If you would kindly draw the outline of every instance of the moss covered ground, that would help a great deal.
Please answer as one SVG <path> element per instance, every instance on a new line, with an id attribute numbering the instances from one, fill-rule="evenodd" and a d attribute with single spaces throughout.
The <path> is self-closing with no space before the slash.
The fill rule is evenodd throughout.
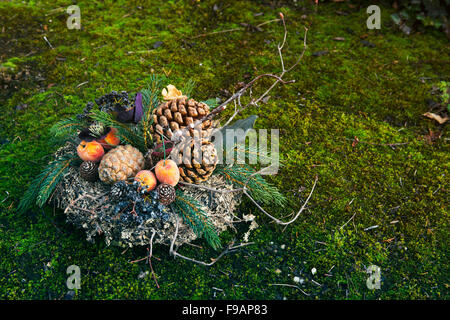
<path id="1" fill-rule="evenodd" d="M 315 7 L 308 2 L 256 1 L 75 1 L 81 9 L 81 30 L 69 30 L 66 26 L 68 1 L 0 1 L 0 62 L 2 75 L 0 132 L 0 299 L 64 299 L 66 295 L 66 268 L 73 264 L 80 266 L 82 274 L 81 289 L 76 292 L 75 299 L 449 299 L 448 211 L 449 205 L 449 162 L 448 129 L 422 116 L 428 109 L 427 100 L 435 98 L 430 93 L 433 84 L 450 78 L 450 45 L 444 34 L 432 29 L 425 29 L 408 36 L 396 30 L 389 17 L 393 10 L 381 4 L 381 30 L 367 30 L 367 5 L 350 5 L 346 3 L 325 3 Z M 260 227 L 251 236 L 255 244 L 225 257 L 209 269 L 169 256 L 167 247 L 155 247 L 153 263 L 160 289 L 150 275 L 142 276 L 149 268 L 144 262 L 129 263 L 146 255 L 146 248 L 125 250 L 106 246 L 100 237 L 95 244 L 87 243 L 82 232 L 65 223 L 63 213 L 50 207 L 33 209 L 21 216 L 16 211 L 18 201 L 32 178 L 38 174 L 55 148 L 49 144 L 48 128 L 60 118 L 80 112 L 88 101 L 113 89 L 135 91 L 142 87 L 152 73 L 166 74 L 172 83 L 180 87 L 191 77 L 197 84 L 193 96 L 199 100 L 217 97 L 225 90 L 233 92 L 237 83 L 266 72 L 278 72 L 280 68 L 276 47 L 284 32 L 279 23 L 265 24 L 259 32 L 253 28 L 198 37 L 202 34 L 241 27 L 241 23 L 255 25 L 276 18 L 280 10 L 286 17 L 289 34 L 286 55 L 287 63 L 291 63 L 302 49 L 304 26 L 308 27 L 308 49 L 302 62 L 288 77 L 297 80 L 294 84 L 275 88 L 268 102 L 257 110 L 248 110 L 244 115 L 258 113 L 257 128 L 281 128 L 280 148 L 285 165 L 271 181 L 289 195 L 291 205 L 276 213 L 286 217 L 298 209 L 310 190 L 316 174 L 320 179 L 309 206 L 296 223 L 286 228 L 273 224 L 248 202 L 242 204 L 240 212 L 257 214 Z M 200 240 L 195 243 L 203 248 L 187 246 L 179 250 L 184 254 L 206 260 L 218 254 Z M 382 279 L 381 290 L 367 289 L 368 265 L 380 266 Z M 300 289 L 270 284 L 295 284 L 293 277 L 301 278 Z M 230 232 L 222 235 L 223 243 L 243 235 Z"/>

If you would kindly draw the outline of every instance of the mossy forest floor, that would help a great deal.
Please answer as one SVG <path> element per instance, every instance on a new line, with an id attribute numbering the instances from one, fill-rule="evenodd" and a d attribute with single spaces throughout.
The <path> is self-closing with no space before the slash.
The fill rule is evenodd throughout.
<path id="1" fill-rule="evenodd" d="M 0 125 L 0 299 L 63 299 L 67 297 L 66 268 L 73 263 L 81 268 L 81 289 L 76 292 L 74 299 L 430 299 L 449 299 L 448 211 L 449 205 L 449 162 L 448 129 L 422 116 L 428 109 L 427 99 L 436 99 L 430 92 L 433 84 L 450 78 L 450 45 L 444 34 L 432 29 L 424 29 L 409 36 L 397 31 L 390 20 L 391 8 L 381 4 L 381 30 L 367 30 L 367 4 L 321 3 L 316 9 L 310 2 L 256 1 L 75 1 L 81 9 L 81 30 L 69 30 L 66 26 L 68 1 L 1 1 L 0 8 L 1 117 Z M 276 47 L 283 34 L 282 24 L 270 23 L 261 27 L 197 37 L 201 34 L 242 27 L 241 23 L 255 25 L 278 17 L 279 10 L 286 16 L 289 35 L 285 54 L 287 63 L 292 63 L 301 51 L 305 25 L 309 28 L 307 53 L 299 66 L 287 78 L 297 79 L 294 84 L 279 87 L 272 92 L 268 103 L 243 115 L 258 114 L 257 128 L 281 128 L 280 150 L 285 164 L 279 174 L 269 179 L 290 196 L 291 206 L 274 213 L 286 217 L 299 208 L 306 197 L 317 174 L 319 181 L 308 208 L 296 222 L 285 229 L 272 223 L 245 200 L 239 212 L 256 214 L 260 227 L 250 237 L 255 244 L 225 257 L 209 269 L 169 256 L 167 247 L 155 247 L 153 263 L 160 288 L 155 285 L 145 262 L 129 263 L 146 255 L 146 248 L 126 250 L 106 246 L 100 237 L 95 244 L 87 243 L 83 232 L 65 223 L 63 213 L 50 207 L 35 208 L 23 215 L 16 214 L 16 206 L 32 178 L 38 174 L 54 149 L 49 143 L 48 128 L 59 119 L 82 111 L 86 102 L 112 90 L 138 91 L 153 72 L 169 76 L 170 82 L 180 87 L 190 78 L 196 80 L 195 99 L 204 100 L 234 91 L 237 84 L 259 74 L 277 72 L 280 68 Z M 195 243 L 203 248 L 185 246 L 180 252 L 205 261 L 218 254 L 200 240 Z M 366 267 L 377 264 L 381 269 L 381 290 L 368 290 Z M 242 238 L 242 233 L 228 232 L 222 235 L 223 242 Z M 270 284 L 295 284 L 294 277 L 300 277 L 299 289 Z"/>

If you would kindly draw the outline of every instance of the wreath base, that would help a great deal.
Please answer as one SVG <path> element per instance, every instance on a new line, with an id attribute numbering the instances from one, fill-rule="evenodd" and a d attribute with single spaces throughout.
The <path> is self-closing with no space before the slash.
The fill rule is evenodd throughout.
<path id="1" fill-rule="evenodd" d="M 63 176 L 54 193 L 51 200 L 58 208 L 63 209 L 66 216 L 66 221 L 86 231 L 86 240 L 94 243 L 96 236 L 104 236 L 106 244 L 124 247 L 145 246 L 151 242 L 170 245 L 175 234 L 176 220 L 175 213 L 167 207 L 169 217 L 165 220 L 159 218 L 149 219 L 140 224 L 131 227 L 113 215 L 114 206 L 109 199 L 110 186 L 100 182 L 88 182 L 80 177 L 78 170 L 70 168 L 68 172 Z M 240 202 L 241 194 L 234 192 L 212 192 L 200 187 L 183 186 L 183 191 L 195 199 L 201 204 L 206 215 L 210 218 L 218 233 L 222 232 L 233 225 L 235 217 L 233 213 Z M 176 246 L 191 242 L 198 237 L 188 225 L 180 221 L 180 225 L 175 243 Z M 201 185 L 221 190 L 234 188 L 231 184 L 226 183 L 220 175 L 214 175 Z"/>

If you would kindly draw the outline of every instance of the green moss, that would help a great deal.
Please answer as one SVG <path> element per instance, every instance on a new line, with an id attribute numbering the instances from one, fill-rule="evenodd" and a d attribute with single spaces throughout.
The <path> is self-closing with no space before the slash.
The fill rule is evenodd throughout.
<path id="1" fill-rule="evenodd" d="M 448 131 L 421 116 L 426 111 L 432 83 L 450 80 L 449 45 L 444 35 L 433 31 L 407 36 L 396 30 L 389 18 L 391 8 L 382 7 L 382 30 L 366 30 L 366 9 L 337 3 L 318 5 L 317 14 L 307 2 L 275 9 L 263 2 L 242 1 L 230 2 L 217 11 L 212 10 L 215 1 L 185 1 L 80 1 L 82 30 L 68 30 L 66 26 L 65 1 L 0 2 L 0 16 L 10 28 L 0 38 L 12 41 L 1 60 L 13 63 L 15 73 L 30 64 L 33 75 L 40 73 L 45 80 L 27 79 L 5 97 L 0 125 L 0 297 L 10 299 L 63 299 L 66 292 L 66 268 L 73 263 L 81 267 L 83 285 L 76 295 L 76 299 L 196 299 L 200 298 L 233 299 L 316 299 L 448 299 L 448 202 L 445 197 L 448 190 Z M 104 245 L 100 237 L 95 245 L 87 243 L 82 232 L 65 223 L 63 214 L 48 207 L 18 217 L 15 208 L 24 189 L 47 161 L 53 147 L 48 145 L 48 127 L 61 118 L 81 111 L 87 101 L 112 90 L 138 90 L 151 73 L 164 73 L 179 88 L 191 77 L 198 83 L 193 96 L 199 100 L 217 97 L 221 89 L 233 91 L 236 83 L 264 72 L 278 72 L 280 68 L 276 46 L 284 34 L 277 22 L 265 25 L 262 32 L 237 31 L 195 38 L 200 34 L 240 27 L 241 21 L 254 25 L 275 18 L 280 9 L 287 17 L 289 36 L 285 54 L 287 64 L 292 63 L 301 50 L 304 26 L 308 27 L 308 50 L 301 64 L 289 75 L 296 83 L 274 89 L 268 102 L 257 110 L 247 110 L 243 116 L 258 112 L 257 128 L 281 128 L 280 150 L 286 163 L 278 175 L 270 178 L 291 200 L 289 208 L 279 209 L 277 214 L 286 215 L 299 209 L 317 174 L 319 181 L 309 207 L 296 223 L 285 229 L 274 225 L 246 200 L 239 211 L 257 215 L 260 226 L 251 236 L 255 244 L 226 257 L 209 269 L 169 256 L 166 247 L 155 247 L 153 266 L 158 276 L 159 290 L 150 275 L 142 279 L 138 276 L 149 269 L 144 263 L 129 263 L 146 255 L 145 247 L 126 251 Z M 383 279 L 381 290 L 367 290 L 365 268 L 371 264 L 380 265 Z M 217 254 L 200 242 L 204 249 L 186 246 L 180 249 L 183 254 L 206 260 Z M 309 297 L 294 289 L 268 285 L 272 283 L 293 283 L 294 275 L 304 279 L 303 289 Z M 425 138 L 430 131 L 441 131 L 441 139 L 430 145 Z M 242 235 L 228 232 L 221 236 L 224 243 Z M 375 47 L 363 46 L 361 39 L 371 42 Z M 328 55 L 316 56 L 312 53 L 328 50 Z M 335 11 L 347 11 L 347 16 L 336 15 Z M 45 34 L 55 49 L 42 39 Z M 156 41 L 164 41 L 159 48 L 153 46 Z M 223 288 L 223 294 L 211 288 Z"/>

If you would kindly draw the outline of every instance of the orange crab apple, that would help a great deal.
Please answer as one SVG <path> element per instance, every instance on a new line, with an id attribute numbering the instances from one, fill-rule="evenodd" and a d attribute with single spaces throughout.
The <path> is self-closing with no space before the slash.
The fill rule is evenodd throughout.
<path id="1" fill-rule="evenodd" d="M 113 147 L 115 147 L 120 144 L 120 139 L 117 135 L 117 129 L 115 128 L 111 128 L 111 129 L 108 133 L 103 139 L 97 141 L 103 146 L 104 149 L 108 150 L 112 148 Z"/>
<path id="2" fill-rule="evenodd" d="M 141 187 L 145 188 L 146 191 L 150 191 L 154 189 L 156 187 L 157 181 L 157 180 L 154 173 L 148 170 L 140 170 L 136 175 L 134 179 L 136 181 L 138 181 L 141 186 Z"/>
<path id="3" fill-rule="evenodd" d="M 102 158 L 104 154 L 104 150 L 102 146 L 99 142 L 95 141 L 87 142 L 83 140 L 79 145 L 77 148 L 77 152 L 80 158 L 85 161 L 99 162 Z"/>
<path id="4" fill-rule="evenodd" d="M 174 160 L 164 159 L 158 162 L 155 167 L 155 173 L 157 178 L 160 183 L 164 183 L 169 184 L 173 186 L 176 186 L 179 181 L 180 177 L 180 175 L 178 167 Z"/>

